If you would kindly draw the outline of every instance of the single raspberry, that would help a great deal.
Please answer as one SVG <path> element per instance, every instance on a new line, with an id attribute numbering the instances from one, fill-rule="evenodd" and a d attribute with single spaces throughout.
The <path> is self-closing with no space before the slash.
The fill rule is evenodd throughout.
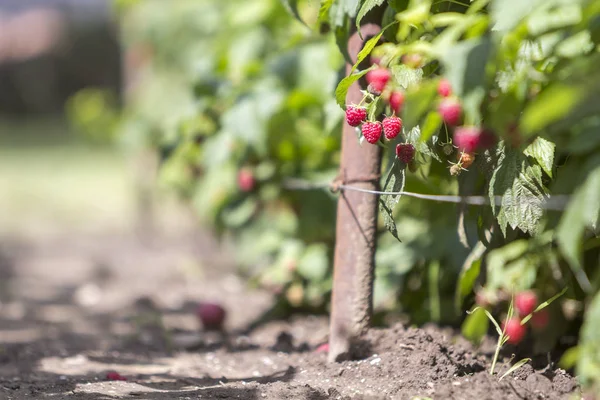
<path id="1" fill-rule="evenodd" d="M 382 92 L 387 84 L 391 77 L 391 74 L 389 70 L 385 68 L 378 67 L 368 72 L 365 77 L 367 82 L 371 87 L 373 89 L 377 92 Z"/>
<path id="2" fill-rule="evenodd" d="M 400 132 L 402 128 L 402 120 L 398 117 L 392 116 L 384 118 L 383 122 L 382 122 L 384 134 L 387 140 L 391 140 L 395 138 Z"/>
<path id="3" fill-rule="evenodd" d="M 531 320 L 532 327 L 537 330 L 543 330 L 548 324 L 550 319 L 550 315 L 547 309 L 543 309 L 539 311 L 534 313 L 533 314 Z"/>
<path id="4" fill-rule="evenodd" d="M 318 353 L 328 353 L 329 351 L 329 343 L 323 343 L 316 348 L 315 352 Z"/>
<path id="5" fill-rule="evenodd" d="M 492 147 L 496 144 L 497 140 L 497 135 L 491 130 L 487 128 L 484 128 L 483 133 L 482 131 L 479 147 L 483 149 L 487 149 Z"/>
<path id="6" fill-rule="evenodd" d="M 438 107 L 438 111 L 441 115 L 444 122 L 449 125 L 454 126 L 458 124 L 462 115 L 462 107 L 459 102 L 455 99 L 450 98 L 446 98 L 441 101 Z"/>
<path id="7" fill-rule="evenodd" d="M 524 316 L 528 315 L 532 313 L 536 307 L 538 302 L 537 295 L 532 291 L 525 291 L 518 293 L 515 297 L 514 301 L 514 305 L 520 316 Z"/>
<path id="8" fill-rule="evenodd" d="M 412 144 L 406 143 L 401 143 L 396 146 L 396 154 L 399 160 L 406 164 L 408 164 L 414 159 L 415 153 L 415 148 Z"/>
<path id="9" fill-rule="evenodd" d="M 526 327 L 522 325 L 520 319 L 513 317 L 503 323 L 503 330 L 508 337 L 507 342 L 513 344 L 517 344 L 522 341 L 526 333 Z"/>
<path id="10" fill-rule="evenodd" d="M 382 132 L 382 124 L 377 121 L 373 122 L 367 122 L 363 123 L 361 130 L 367 142 L 374 144 L 380 139 Z"/>
<path id="11" fill-rule="evenodd" d="M 226 316 L 226 311 L 221 305 L 214 303 L 208 303 L 200 303 L 196 310 L 196 314 L 202 325 L 206 330 L 221 330 L 223 326 Z"/>
<path id="12" fill-rule="evenodd" d="M 117 372 L 111 371 L 106 374 L 106 380 L 115 381 L 127 381 L 127 378 L 121 375 Z"/>
<path id="13" fill-rule="evenodd" d="M 442 78 L 439 82 L 437 90 L 439 95 L 443 97 L 448 97 L 452 94 L 452 90 L 450 82 L 446 79 Z"/>
<path id="14" fill-rule="evenodd" d="M 463 152 L 459 154 L 459 163 L 462 168 L 468 168 L 471 166 L 475 159 L 475 155 L 472 153 L 467 153 Z"/>
<path id="15" fill-rule="evenodd" d="M 397 113 L 395 114 L 400 114 L 404 101 L 405 97 L 403 92 L 401 91 L 393 91 L 390 95 L 389 100 L 388 100 L 391 108 L 393 112 Z"/>
<path id="16" fill-rule="evenodd" d="M 238 173 L 237 180 L 239 189 L 244 192 L 251 192 L 255 185 L 255 179 L 253 173 L 247 168 L 242 168 Z"/>
<path id="17" fill-rule="evenodd" d="M 481 143 L 482 131 L 479 127 L 471 126 L 463 126 L 456 128 L 454 133 L 453 140 L 454 144 L 458 147 L 459 150 L 467 153 L 471 153 L 478 149 Z"/>
<path id="18" fill-rule="evenodd" d="M 349 125 L 355 127 L 359 126 L 367 117 L 367 111 L 364 107 L 348 106 L 345 113 L 346 120 Z"/>

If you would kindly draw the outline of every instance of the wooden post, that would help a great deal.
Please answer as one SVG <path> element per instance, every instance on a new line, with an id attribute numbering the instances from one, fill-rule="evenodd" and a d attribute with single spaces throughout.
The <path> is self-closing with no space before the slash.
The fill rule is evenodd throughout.
<path id="1" fill-rule="evenodd" d="M 353 358 L 353 345 L 368 329 L 371 319 L 377 220 L 377 209 L 378 199 L 375 195 L 353 191 L 342 191 L 338 201 L 334 269 L 334 278 L 332 294 L 329 348 L 329 362 L 335 362 Z M 359 145 L 354 127 L 344 124 L 342 135 L 341 161 L 339 177 L 341 181 L 363 189 L 378 190 L 381 164 L 381 150 L 379 146 L 367 144 Z M 348 53 L 355 60 L 364 43 L 355 32 L 348 42 Z M 361 85 L 357 82 L 350 87 L 347 96 L 347 104 L 358 103 L 362 100 Z M 365 41 L 379 32 L 381 27 L 373 24 L 361 26 L 361 31 Z M 351 65 L 347 65 L 346 70 L 350 74 Z"/>

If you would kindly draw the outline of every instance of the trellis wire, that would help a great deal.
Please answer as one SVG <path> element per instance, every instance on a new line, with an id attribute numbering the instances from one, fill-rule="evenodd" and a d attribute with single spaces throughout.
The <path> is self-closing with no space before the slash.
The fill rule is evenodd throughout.
<path id="1" fill-rule="evenodd" d="M 398 195 L 416 198 L 431 201 L 459 204 L 475 205 L 476 206 L 491 205 L 490 197 L 486 196 L 469 196 L 447 195 L 435 195 L 418 193 L 406 191 L 401 191 L 393 192 L 370 190 L 350 185 L 344 184 L 335 185 L 332 183 L 316 183 L 299 179 L 290 179 L 284 182 L 283 187 L 292 190 L 310 190 L 331 189 L 338 188 L 342 190 L 354 191 L 376 195 Z M 557 211 L 564 211 L 571 195 L 553 195 L 551 196 L 546 196 L 541 206 L 543 209 Z M 521 201 L 513 202 L 507 201 L 501 196 L 493 196 L 494 200 L 494 206 L 516 206 Z M 538 202 L 538 197 L 533 199 Z"/>

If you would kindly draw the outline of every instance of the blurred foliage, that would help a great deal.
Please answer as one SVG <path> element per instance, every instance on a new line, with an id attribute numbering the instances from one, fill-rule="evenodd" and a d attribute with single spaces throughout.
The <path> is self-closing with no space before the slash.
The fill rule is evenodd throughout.
<path id="1" fill-rule="evenodd" d="M 323 0 L 320 5 L 310 1 L 236 0 L 226 2 L 194 0 L 169 3 L 159 1 L 118 1 L 126 51 L 136 62 L 135 81 L 119 123 L 119 137 L 129 144 L 151 146 L 162 156 L 161 179 L 194 204 L 201 220 L 235 241 L 240 268 L 259 283 L 283 294 L 292 305 L 324 305 L 330 285 L 335 215 L 335 198 L 325 192 L 286 190 L 285 183 L 291 177 L 326 183 L 336 174 L 342 116 L 346 91 L 365 71 L 355 66 L 355 75 L 341 76 L 345 45 L 355 23 L 375 19 L 388 29 L 368 43 L 359 60 L 372 56 L 394 73 L 392 85 L 406 92 L 403 135 L 388 144 L 383 167 L 394 179 L 390 185 L 413 192 L 441 195 L 480 195 L 490 198 L 491 208 L 447 205 L 411 198 L 385 197 L 380 230 L 390 229 L 401 241 L 386 233 L 378 237 L 375 306 L 391 309 L 399 306 L 416 321 L 458 322 L 464 319 L 464 309 L 475 301 L 500 315 L 513 293 L 533 287 L 544 300 L 568 287 L 568 293 L 549 307 L 552 317 L 549 327 L 535 334 L 534 353 L 553 349 L 562 335 L 577 333 L 582 316 L 587 315 L 580 346 L 597 348 L 597 306 L 587 307 L 600 284 L 598 224 L 600 220 L 599 91 L 598 53 L 600 6 L 592 0 L 560 1 L 475 0 L 430 1 L 402 0 Z M 463 107 L 465 124 L 483 128 L 499 137 L 497 144 L 477 154 L 474 165 L 456 176 L 447 168 L 457 160 L 457 150 L 448 147 L 454 131 L 440 122 L 436 89 L 441 76 L 447 79 Z M 418 152 L 414 173 L 397 167 L 393 147 L 399 139 L 414 144 Z M 464 320 L 463 333 L 477 342 L 486 331 L 488 321 L 475 312 Z M 580 358 L 579 371 L 593 385 L 594 357 Z M 383 110 L 381 101 L 369 104 L 371 116 Z M 552 195 L 573 194 L 564 205 Z"/>

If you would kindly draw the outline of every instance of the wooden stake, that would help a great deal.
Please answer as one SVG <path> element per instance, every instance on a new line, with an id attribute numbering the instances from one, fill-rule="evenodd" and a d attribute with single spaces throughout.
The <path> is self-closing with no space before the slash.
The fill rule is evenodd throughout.
<path id="1" fill-rule="evenodd" d="M 329 350 L 329 362 L 335 362 L 353 358 L 353 344 L 366 332 L 370 324 L 372 311 L 375 247 L 377 224 L 377 195 L 342 190 L 338 203 L 337 216 L 335 256 L 334 261 L 334 277 L 331 307 Z M 342 152 L 339 178 L 343 182 L 351 182 L 353 186 L 378 191 L 381 163 L 381 147 L 365 143 L 360 145 L 354 128 L 344 123 L 342 134 Z M 355 60 L 364 43 L 356 32 L 348 41 L 348 53 Z M 359 103 L 363 97 L 357 82 L 350 87 L 347 96 L 347 104 Z M 380 26 L 369 24 L 360 28 L 365 41 L 380 32 Z M 347 65 L 346 70 L 350 74 L 351 65 Z"/>

